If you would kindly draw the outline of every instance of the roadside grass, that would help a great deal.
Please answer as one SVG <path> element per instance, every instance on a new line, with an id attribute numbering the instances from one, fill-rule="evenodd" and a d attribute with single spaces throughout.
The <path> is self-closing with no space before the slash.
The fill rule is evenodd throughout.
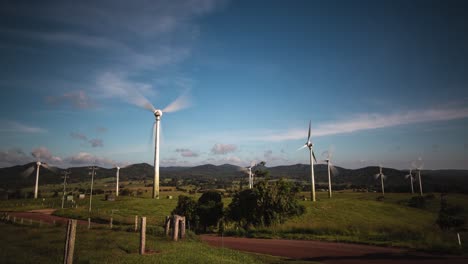
<path id="1" fill-rule="evenodd" d="M 147 234 L 146 249 L 152 253 L 142 256 L 138 254 L 139 240 L 139 234 L 134 232 L 127 232 L 104 229 L 88 229 L 82 226 L 78 226 L 77 231 L 74 258 L 74 263 L 197 263 L 288 263 L 288 260 L 282 258 L 263 255 L 244 253 L 224 248 L 215 248 L 195 239 L 187 239 L 183 241 L 173 242 L 164 237 L 158 237 Z M 0 223 L 0 231 L 2 238 L 0 242 L 0 256 L 3 263 L 58 263 L 63 262 L 63 255 L 65 236 L 65 226 L 55 227 L 45 226 L 41 228 Z"/>
<path id="2" fill-rule="evenodd" d="M 316 239 L 329 241 L 359 243 L 386 246 L 404 247 L 433 252 L 454 253 L 461 253 L 468 254 L 468 248 L 464 243 L 462 249 L 459 248 L 456 233 L 452 232 L 442 232 L 436 224 L 440 202 L 439 197 L 435 194 L 435 198 L 427 200 L 426 208 L 422 209 L 410 207 L 406 204 L 412 196 L 408 194 L 399 194 L 395 193 L 387 194 L 384 201 L 377 201 L 378 193 L 359 193 L 343 192 L 335 193 L 332 199 L 328 198 L 326 193 L 318 193 L 316 204 L 309 201 L 300 201 L 306 208 L 306 214 L 290 219 L 284 223 L 265 228 L 253 228 L 249 230 L 236 230 L 233 226 L 227 229 L 227 234 L 261 238 L 312 239 Z M 449 203 L 457 204 L 465 208 L 465 214 L 468 206 L 468 195 L 452 194 L 449 197 Z M 467 232 L 460 233 L 463 238 L 468 236 Z"/>
<path id="3" fill-rule="evenodd" d="M 413 195 L 406 193 L 387 193 L 383 201 L 378 201 L 379 193 L 361 193 L 349 191 L 342 191 L 333 193 L 333 198 L 329 199 L 326 192 L 318 192 L 316 204 L 309 201 L 300 201 L 306 208 L 305 214 L 291 219 L 282 224 L 266 228 L 253 228 L 248 230 L 236 229 L 233 224 L 229 224 L 225 231 L 225 235 L 231 235 L 267 238 L 305 239 L 347 242 L 411 248 L 433 252 L 460 253 L 468 254 L 468 249 L 464 240 L 468 240 L 468 195 L 458 194 L 448 194 L 448 200 L 449 204 L 460 206 L 465 209 L 463 213 L 467 222 L 461 235 L 463 248 L 459 249 L 455 232 L 442 232 L 436 224 L 440 204 L 440 194 L 429 195 L 425 208 L 414 208 L 407 204 Z M 166 216 L 176 207 L 177 197 L 181 194 L 190 196 L 197 200 L 200 194 L 191 195 L 187 193 L 175 191 L 162 192 L 161 199 L 151 199 L 147 193 L 140 197 L 120 196 L 114 201 L 104 201 L 104 195 L 93 195 L 91 215 L 88 211 L 89 199 L 76 200 L 77 208 L 58 209 L 54 214 L 61 216 L 85 220 L 89 217 L 95 222 L 107 224 L 112 216 L 115 229 L 124 230 L 130 230 L 134 223 L 135 215 L 147 217 L 148 225 L 153 227 L 150 231 L 157 234 L 162 232 L 162 225 Z M 11 210 L 22 211 L 40 208 L 44 208 L 43 201 L 21 200 L 0 201 L 0 210 Z M 46 198 L 46 202 L 53 203 L 60 206 L 60 198 Z M 226 198 L 222 200 L 226 207 L 232 198 Z M 20 202 L 24 206 L 17 207 Z M 173 196 L 167 200 L 166 196 Z M 307 197 L 308 193 L 302 193 Z"/>

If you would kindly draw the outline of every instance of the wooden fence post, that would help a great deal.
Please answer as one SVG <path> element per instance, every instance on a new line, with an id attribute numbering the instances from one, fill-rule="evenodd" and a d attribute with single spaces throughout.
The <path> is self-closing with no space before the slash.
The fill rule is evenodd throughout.
<path id="1" fill-rule="evenodd" d="M 138 215 L 135 215 L 135 222 L 134 231 L 137 232 L 138 230 Z"/>
<path id="2" fill-rule="evenodd" d="M 141 217 L 140 230 L 140 255 L 144 255 L 145 253 L 146 228 L 146 217 Z"/>
<path id="3" fill-rule="evenodd" d="M 91 218 L 88 218 L 88 229 L 92 228 L 91 227 Z"/>
<path id="4" fill-rule="evenodd" d="M 173 241 L 178 241 L 179 222 L 180 216 L 176 215 L 173 215 L 173 232 L 172 237 Z"/>
<path id="5" fill-rule="evenodd" d="M 165 223 L 165 232 L 166 236 L 169 236 L 170 228 L 170 220 L 171 222 L 170 216 L 166 216 Z"/>
<path id="6" fill-rule="evenodd" d="M 20 223 L 23 224 L 23 218 L 21 218 Z"/>
<path id="7" fill-rule="evenodd" d="M 110 221 L 110 229 L 114 228 L 113 227 L 113 219 L 111 216 Z"/>
<path id="8" fill-rule="evenodd" d="M 184 239 L 186 235 L 186 218 L 184 215 L 182 218 L 181 216 L 180 223 L 180 227 L 181 233 L 180 231 L 181 235 L 181 239 Z"/>
<path id="9" fill-rule="evenodd" d="M 74 248 L 75 243 L 76 231 L 77 220 L 68 220 L 67 231 L 65 244 L 64 257 L 64 264 L 72 264 L 73 262 Z"/>

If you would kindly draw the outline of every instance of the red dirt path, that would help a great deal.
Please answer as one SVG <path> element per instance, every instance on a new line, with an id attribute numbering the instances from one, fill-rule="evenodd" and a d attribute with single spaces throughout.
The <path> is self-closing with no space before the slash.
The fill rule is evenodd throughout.
<path id="1" fill-rule="evenodd" d="M 237 250 L 265 254 L 303 260 L 334 264 L 374 263 L 377 264 L 417 264 L 421 263 L 428 264 L 442 263 L 449 264 L 468 263 L 468 258 L 432 255 L 419 252 L 409 251 L 404 249 L 372 246 L 355 244 L 337 243 L 314 241 L 296 240 L 274 239 L 259 239 L 228 237 L 221 237 L 209 235 L 201 235 L 202 240 L 213 246 L 230 248 Z"/>

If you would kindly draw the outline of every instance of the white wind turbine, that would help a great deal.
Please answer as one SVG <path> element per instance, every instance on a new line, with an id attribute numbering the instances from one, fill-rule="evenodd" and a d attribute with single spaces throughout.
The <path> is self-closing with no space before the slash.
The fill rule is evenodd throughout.
<path id="1" fill-rule="evenodd" d="M 115 164 L 114 165 L 116 169 L 116 197 L 119 196 L 119 175 L 120 169 L 126 168 L 127 166 L 121 168 L 121 167 Z"/>
<path id="2" fill-rule="evenodd" d="M 414 186 L 413 188 L 414 176 L 412 174 L 412 170 L 410 167 L 409 174 L 405 175 L 405 179 L 409 179 L 410 180 L 411 188 L 411 193 L 414 194 Z"/>
<path id="3" fill-rule="evenodd" d="M 418 173 L 418 178 L 420 190 L 420 196 L 423 196 L 422 182 L 421 175 L 421 171 L 423 168 L 424 164 L 421 157 L 419 157 L 417 161 L 412 163 L 413 167 L 416 168 L 416 169 Z"/>
<path id="4" fill-rule="evenodd" d="M 38 159 L 36 163 L 36 165 L 34 165 L 25 170 L 22 174 L 25 177 L 29 176 L 34 170 L 36 167 L 36 175 L 34 193 L 34 199 L 37 199 L 38 197 L 38 185 L 40 172 L 40 168 L 41 166 L 53 172 L 55 172 L 55 169 L 51 167 L 46 163 L 40 161 L 40 157 L 37 157 Z"/>
<path id="5" fill-rule="evenodd" d="M 310 156 L 311 174 L 311 198 L 314 203 L 316 201 L 315 188 L 314 169 L 314 161 L 317 162 L 313 149 L 313 144 L 311 141 L 311 120 L 309 123 L 308 137 L 306 142 L 305 145 L 298 149 L 298 150 L 308 147 L 310 152 Z"/>
<path id="6" fill-rule="evenodd" d="M 378 179 L 380 176 L 381 182 L 382 197 L 383 195 L 384 197 L 384 182 L 385 176 L 382 171 L 382 165 L 379 165 L 379 173 L 375 174 L 375 179 Z"/>
<path id="7" fill-rule="evenodd" d="M 160 121 L 164 111 L 166 113 L 175 112 L 181 110 L 190 106 L 189 100 L 186 94 L 184 93 L 162 110 L 156 108 L 147 100 L 143 102 L 144 103 L 139 105 L 149 110 L 153 113 L 155 117 L 155 121 L 153 125 L 154 143 L 154 177 L 152 197 L 153 198 L 159 199 L 159 148 L 160 126 Z"/>
<path id="8" fill-rule="evenodd" d="M 332 148 L 329 148 L 329 150 L 324 152 L 321 156 L 325 156 L 325 160 L 324 160 L 327 164 L 328 181 L 328 185 L 329 197 L 330 199 L 332 196 L 331 177 L 332 174 L 336 176 L 338 173 L 338 172 L 334 166 L 332 165 L 331 158 L 333 154 L 333 152 Z"/>
<path id="9" fill-rule="evenodd" d="M 255 162 L 253 160 L 250 165 L 250 167 L 245 168 L 248 170 L 249 176 L 249 189 L 252 189 L 253 187 L 253 177 L 252 168 L 256 166 Z"/>

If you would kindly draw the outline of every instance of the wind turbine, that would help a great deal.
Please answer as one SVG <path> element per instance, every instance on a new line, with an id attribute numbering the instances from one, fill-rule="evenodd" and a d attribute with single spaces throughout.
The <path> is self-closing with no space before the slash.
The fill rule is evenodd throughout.
<path id="1" fill-rule="evenodd" d="M 252 189 L 253 187 L 253 177 L 252 168 L 256 165 L 254 161 L 252 161 L 249 167 L 245 168 L 248 170 L 249 176 L 249 189 Z"/>
<path id="2" fill-rule="evenodd" d="M 414 189 L 413 185 L 414 177 L 412 174 L 412 170 L 410 167 L 409 174 L 405 175 L 405 179 L 410 179 L 411 187 L 411 193 L 414 194 Z"/>
<path id="3" fill-rule="evenodd" d="M 333 151 L 330 147 L 329 150 L 324 152 L 322 155 L 327 157 L 323 160 L 327 163 L 328 181 L 328 185 L 329 197 L 330 199 L 332 196 L 331 177 L 332 171 L 335 176 L 338 174 L 338 173 L 336 169 L 332 164 L 331 162 L 331 158 L 333 153 Z"/>
<path id="4" fill-rule="evenodd" d="M 162 110 L 155 108 L 152 104 L 147 101 L 141 106 L 149 110 L 153 113 L 155 117 L 155 121 L 153 125 L 154 143 L 154 177 L 152 197 L 154 199 L 159 199 L 159 149 L 160 125 L 160 121 L 164 111 L 166 113 L 175 112 L 181 110 L 190 106 L 190 103 L 185 93 L 184 93 Z"/>
<path id="5" fill-rule="evenodd" d="M 416 168 L 416 169 L 418 173 L 418 178 L 420 190 L 420 196 L 423 196 L 422 182 L 421 177 L 421 171 L 423 168 L 424 164 L 421 157 L 419 157 L 417 162 L 413 162 L 413 167 Z"/>
<path id="6" fill-rule="evenodd" d="M 311 198 L 314 203 L 316 201 L 315 190 L 314 168 L 313 165 L 314 165 L 314 161 L 317 162 L 313 149 L 313 144 L 310 139 L 311 137 L 311 120 L 309 123 L 308 137 L 306 142 L 305 145 L 298 149 L 298 150 L 308 147 L 310 152 L 310 156 L 311 174 Z"/>
<path id="7" fill-rule="evenodd" d="M 118 166 L 116 166 L 116 197 L 120 196 L 119 195 L 119 175 L 120 167 Z"/>
<path id="8" fill-rule="evenodd" d="M 377 180 L 380 176 L 381 182 L 382 197 L 383 195 L 384 197 L 384 180 L 385 176 L 382 171 L 382 165 L 379 165 L 379 173 L 374 175 Z"/>
<path id="9" fill-rule="evenodd" d="M 40 161 L 40 160 L 39 156 L 38 159 L 36 163 L 36 165 L 34 165 L 25 170 L 22 174 L 25 177 L 29 176 L 34 170 L 36 167 L 36 175 L 34 193 L 34 199 L 37 199 L 38 197 L 38 184 L 40 172 L 40 168 L 41 166 L 53 172 L 55 172 L 55 170 L 46 163 Z"/>

